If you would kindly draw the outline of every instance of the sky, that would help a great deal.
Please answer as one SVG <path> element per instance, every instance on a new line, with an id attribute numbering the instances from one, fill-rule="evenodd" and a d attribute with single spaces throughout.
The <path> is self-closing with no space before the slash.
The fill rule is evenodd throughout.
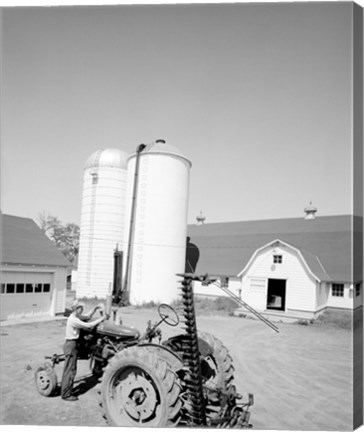
<path id="1" fill-rule="evenodd" d="M 161 138 L 180 149 L 192 163 L 190 174 L 188 223 L 194 223 L 201 210 L 206 217 L 206 223 L 249 220 L 301 217 L 310 201 L 318 208 L 318 215 L 353 214 L 352 175 L 352 3 L 309 3 L 274 3 L 147 5 L 5 8 L 2 12 L 1 153 L 1 209 L 4 213 L 36 219 L 42 211 L 58 217 L 62 222 L 80 223 L 83 174 L 83 167 L 88 157 L 99 148 L 119 148 L 132 154 L 140 143 L 148 143 Z"/>

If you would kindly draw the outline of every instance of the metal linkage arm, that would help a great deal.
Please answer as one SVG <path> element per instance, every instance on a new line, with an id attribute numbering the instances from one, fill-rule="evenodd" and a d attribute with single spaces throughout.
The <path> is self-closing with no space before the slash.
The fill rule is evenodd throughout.
<path id="1" fill-rule="evenodd" d="M 238 303 L 249 311 L 274 330 L 279 334 L 279 330 L 277 326 L 276 326 L 270 321 L 257 311 L 242 300 L 227 288 L 221 285 L 215 284 L 217 286 L 223 291 L 227 294 Z"/>
<path id="2" fill-rule="evenodd" d="M 224 292 L 227 294 L 240 305 L 244 307 L 271 328 L 279 334 L 279 328 L 276 326 L 261 314 L 254 309 L 227 288 L 226 286 L 229 280 L 229 277 L 220 275 L 211 275 L 207 274 L 201 275 L 197 275 L 193 273 L 187 273 L 185 274 L 178 274 L 178 276 L 184 277 L 189 279 L 189 280 L 201 282 L 205 286 L 213 284 L 220 288 Z"/>

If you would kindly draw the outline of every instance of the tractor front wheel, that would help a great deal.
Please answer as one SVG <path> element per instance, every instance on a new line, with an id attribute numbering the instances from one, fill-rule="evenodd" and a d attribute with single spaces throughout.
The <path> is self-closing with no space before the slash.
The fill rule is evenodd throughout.
<path id="1" fill-rule="evenodd" d="M 40 394 L 44 396 L 51 396 L 55 394 L 57 387 L 57 377 L 55 371 L 50 362 L 46 362 L 37 368 L 35 374 L 35 381 L 37 389 Z"/>
<path id="2" fill-rule="evenodd" d="M 105 368 L 100 390 L 101 400 L 100 404 L 104 411 L 104 415 L 110 426 L 162 427 L 174 426 L 178 423 L 182 404 L 179 397 L 180 389 L 176 375 L 169 367 L 166 362 L 155 353 L 140 347 L 132 347 L 119 352 L 111 359 L 109 365 Z"/>

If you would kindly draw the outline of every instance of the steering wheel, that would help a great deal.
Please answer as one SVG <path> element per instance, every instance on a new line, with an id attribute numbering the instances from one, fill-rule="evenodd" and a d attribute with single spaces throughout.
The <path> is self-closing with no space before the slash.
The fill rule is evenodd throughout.
<path id="1" fill-rule="evenodd" d="M 158 307 L 158 312 L 162 321 L 171 326 L 177 326 L 179 323 L 179 317 L 177 313 L 172 307 L 167 304 L 161 303 Z"/>

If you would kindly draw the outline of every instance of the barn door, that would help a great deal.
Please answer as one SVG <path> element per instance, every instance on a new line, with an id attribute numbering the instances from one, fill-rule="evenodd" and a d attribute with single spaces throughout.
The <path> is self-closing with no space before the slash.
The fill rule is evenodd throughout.
<path id="1" fill-rule="evenodd" d="M 242 299 L 246 300 L 249 305 L 259 310 L 263 311 L 266 305 L 267 291 L 267 279 L 258 277 L 249 277 L 248 281 L 249 281 L 247 293 L 247 297 Z"/>
<path id="2" fill-rule="evenodd" d="M 267 300 L 267 309 L 285 311 L 286 295 L 286 279 L 268 279 Z"/>

